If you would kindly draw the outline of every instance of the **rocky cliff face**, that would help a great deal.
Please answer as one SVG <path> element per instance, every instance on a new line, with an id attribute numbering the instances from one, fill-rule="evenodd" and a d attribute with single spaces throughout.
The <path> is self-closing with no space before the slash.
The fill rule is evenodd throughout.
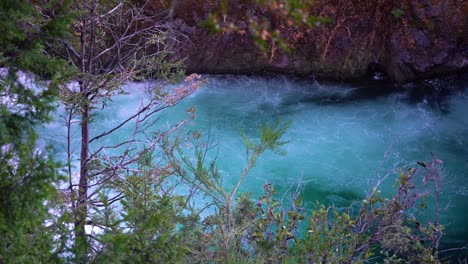
<path id="1" fill-rule="evenodd" d="M 291 52 L 286 52 L 272 44 L 267 51 L 263 51 L 255 45 L 246 22 L 245 10 L 252 10 L 250 16 L 255 19 L 266 14 L 264 10 L 247 0 L 230 0 L 229 16 L 225 18 L 237 26 L 238 31 L 212 34 L 200 26 L 200 22 L 207 18 L 210 13 L 216 11 L 216 1 L 179 0 L 171 3 L 176 3 L 173 15 L 173 22 L 177 29 L 188 36 L 180 45 L 176 57 L 184 60 L 190 72 L 213 73 L 247 73 L 267 71 L 302 74 L 313 74 L 319 77 L 338 79 L 358 78 L 377 71 L 400 83 L 406 82 L 421 78 L 428 78 L 438 74 L 465 69 L 468 64 L 467 26 L 468 2 L 461 0 L 331 0 L 317 1 L 313 7 L 312 14 L 331 18 L 332 22 L 312 28 L 296 28 L 280 21 L 272 21 L 275 27 L 279 29 Z M 154 0 L 153 9 L 161 8 L 161 1 Z"/>

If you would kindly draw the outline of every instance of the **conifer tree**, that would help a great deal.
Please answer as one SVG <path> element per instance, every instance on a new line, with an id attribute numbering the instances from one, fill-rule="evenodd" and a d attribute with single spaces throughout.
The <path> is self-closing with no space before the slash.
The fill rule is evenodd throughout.
<path id="1" fill-rule="evenodd" d="M 70 19 L 63 17 L 53 19 L 41 16 L 30 1 L 6 0 L 0 2 L 0 35 L 0 63 L 1 67 L 0 78 L 0 263 L 58 262 L 57 249 L 53 247 L 53 233 L 45 221 L 49 218 L 47 204 L 55 192 L 54 184 L 58 180 L 57 165 L 46 149 L 38 147 L 36 127 L 50 120 L 50 114 L 55 108 L 58 91 L 58 84 L 64 80 L 67 71 L 64 62 L 47 55 L 44 43 L 55 37 L 61 37 L 67 35 Z"/>

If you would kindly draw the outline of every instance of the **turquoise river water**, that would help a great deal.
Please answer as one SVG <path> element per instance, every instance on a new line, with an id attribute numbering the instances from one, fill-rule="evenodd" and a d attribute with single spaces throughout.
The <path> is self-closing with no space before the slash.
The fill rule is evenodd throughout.
<path id="1" fill-rule="evenodd" d="M 270 152 L 262 156 L 242 187 L 242 191 L 259 195 L 265 182 L 273 183 L 281 195 L 293 186 L 301 185 L 306 206 L 318 201 L 340 207 L 363 199 L 379 175 L 383 175 L 390 170 L 414 161 L 431 159 L 432 153 L 444 162 L 447 178 L 442 190 L 443 204 L 448 206 L 441 216 L 441 221 L 446 227 L 443 247 L 459 247 L 468 244 L 468 88 L 467 80 L 444 82 L 434 80 L 408 85 L 399 90 L 382 81 L 371 81 L 352 84 L 320 83 L 316 81 L 284 77 L 205 76 L 206 81 L 202 87 L 175 107 L 167 110 L 158 122 L 160 127 L 169 127 L 186 116 L 185 110 L 194 105 L 196 109 L 196 118 L 184 130 L 198 130 L 204 134 L 208 131 L 218 144 L 217 161 L 227 189 L 231 187 L 245 165 L 245 151 L 240 134 L 244 133 L 254 139 L 259 136 L 258 129 L 262 123 L 270 123 L 279 118 L 292 123 L 284 138 L 291 141 L 283 148 L 288 152 L 284 157 Z M 94 124 L 94 129 L 102 130 L 127 116 L 140 105 L 141 90 L 142 84 L 129 84 L 127 88 L 130 94 L 117 97 L 96 117 L 99 121 Z M 66 134 L 62 119 L 58 118 L 56 122 L 46 126 L 47 138 L 54 143 L 58 156 L 63 155 L 63 145 L 57 142 Z M 121 130 L 110 139 L 116 142 L 127 137 L 130 129 Z M 390 179 L 383 185 L 384 193 L 389 193 L 394 180 Z"/>

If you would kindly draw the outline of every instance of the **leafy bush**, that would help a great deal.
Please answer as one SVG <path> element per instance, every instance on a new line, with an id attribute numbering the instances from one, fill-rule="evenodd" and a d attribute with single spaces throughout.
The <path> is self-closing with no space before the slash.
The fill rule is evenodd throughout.
<path id="1" fill-rule="evenodd" d="M 270 184 L 264 184 L 263 195 L 254 200 L 251 195 L 238 193 L 239 188 L 262 153 L 268 149 L 284 155 L 280 148 L 287 142 L 282 139 L 288 124 L 276 123 L 272 127 L 263 126 L 261 130 L 262 135 L 257 143 L 244 138 L 247 146 L 247 164 L 233 189 L 229 191 L 224 188 L 214 161 L 206 161 L 209 145 L 196 144 L 194 160 L 185 157 L 179 140 L 170 143 L 167 139 L 163 144 L 165 163 L 153 164 L 154 158 L 150 153 L 142 154 L 136 172 L 114 183 L 110 188 L 123 194 L 120 209 L 114 208 L 109 213 L 119 212 L 102 236 L 102 250 L 95 256 L 98 261 L 109 260 L 125 262 L 131 262 L 253 263 L 363 263 L 372 260 L 395 263 L 438 263 L 437 250 L 442 228 L 437 222 L 424 224 L 414 216 L 422 207 L 425 197 L 423 188 L 428 188 L 430 183 L 438 183 L 441 178 L 441 161 L 435 159 L 416 168 L 406 168 L 399 171 L 394 194 L 389 197 L 382 197 L 377 185 L 363 201 L 346 209 L 338 209 L 319 204 L 312 210 L 307 210 L 303 207 L 299 189 L 293 193 L 289 203 L 276 199 L 274 187 Z M 201 197 L 205 197 L 206 204 L 195 204 Z"/>

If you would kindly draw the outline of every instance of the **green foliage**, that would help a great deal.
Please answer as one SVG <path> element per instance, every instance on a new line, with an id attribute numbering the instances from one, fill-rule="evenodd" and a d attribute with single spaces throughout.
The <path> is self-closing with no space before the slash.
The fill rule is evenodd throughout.
<path id="1" fill-rule="evenodd" d="M 396 19 L 400 19 L 405 13 L 402 9 L 395 9 L 391 11 L 391 13 Z"/>
<path id="2" fill-rule="evenodd" d="M 317 263 L 364 263 L 373 257 L 381 258 L 386 263 L 439 263 L 436 254 L 432 251 L 436 242 L 433 230 L 442 228 L 429 223 L 424 226 L 414 218 L 409 216 L 422 195 L 415 189 L 414 180 L 417 170 L 410 168 L 404 172 L 400 170 L 399 181 L 395 187 L 397 192 L 389 198 L 382 198 L 379 191 L 375 189 L 368 198 L 364 200 L 358 213 L 351 213 L 347 211 L 338 211 L 332 207 L 326 208 L 319 205 L 317 209 L 313 210 L 310 218 L 306 236 L 300 241 L 294 249 L 294 255 L 300 262 Z"/>
<path id="3" fill-rule="evenodd" d="M 70 34 L 69 27 L 72 21 L 73 16 L 69 14 L 58 13 L 54 16 L 45 16 L 37 11 L 34 5 L 29 1 L 22 0 L 18 1 L 14 0 L 5 0 L 0 3 L 0 14 L 3 18 L 0 22 L 0 33 L 2 37 L 0 40 L 0 61 L 3 67 L 15 68 L 33 73 L 50 81 L 49 85 L 57 85 L 63 82 L 64 78 L 69 77 L 67 66 L 64 61 L 55 57 L 49 55 L 45 51 L 49 42 L 63 36 Z M 69 1 L 49 1 L 43 8 L 60 5 L 65 8 Z"/>
<path id="4" fill-rule="evenodd" d="M 169 179 L 167 174 L 154 166 L 152 153 L 145 149 L 138 163 L 136 172 L 128 175 L 123 179 L 115 180 L 110 187 L 113 192 L 120 192 L 122 196 L 118 212 L 111 205 L 106 199 L 107 195 L 101 196 L 104 207 L 98 226 L 105 226 L 105 231 L 100 237 L 103 249 L 97 256 L 97 262 L 140 263 L 172 263 L 180 261 L 187 251 L 184 247 L 183 232 L 179 232 L 181 224 L 186 220 L 182 212 L 185 208 L 183 197 L 173 194 L 169 184 L 165 184 Z"/>
<path id="5" fill-rule="evenodd" d="M 53 184 L 57 181 L 56 165 L 53 160 L 38 152 L 35 143 L 36 139 L 35 135 L 29 135 L 20 146 L 11 145 L 0 143 L 2 150 L 0 154 L 0 193 L 0 258 L 8 262 L 12 261 L 24 263 L 36 262 L 47 263 L 58 261 L 53 252 L 52 242 L 53 234 L 44 224 L 48 216 L 46 201 L 52 198 L 55 191 Z"/>
<path id="6" fill-rule="evenodd" d="M 297 244 L 293 251 L 297 260 L 304 263 L 346 263 L 352 260 L 353 253 L 355 249 L 358 239 L 358 235 L 353 230 L 356 219 L 346 212 L 341 213 L 330 207 L 327 208 L 318 204 L 316 209 L 312 211 L 309 221 L 309 225 L 305 235 Z M 356 263 L 362 263 L 362 260 L 353 260 Z"/>
<path id="7" fill-rule="evenodd" d="M 281 154 L 286 153 L 280 149 L 287 142 L 282 139 L 289 125 L 288 123 L 277 122 L 270 126 L 265 125 L 261 127 L 260 139 L 255 143 L 243 135 L 243 139 L 246 144 L 247 164 L 240 175 L 236 184 L 230 191 L 226 191 L 222 184 L 222 180 L 215 164 L 215 160 L 206 162 L 207 153 L 211 148 L 210 144 L 203 144 L 195 143 L 195 161 L 185 156 L 178 140 L 172 143 L 168 141 L 163 142 L 164 157 L 169 167 L 173 169 L 173 173 L 181 177 L 183 181 L 211 199 L 216 213 L 207 217 L 200 229 L 205 231 L 201 235 L 204 244 L 202 257 L 198 256 L 190 256 L 197 261 L 238 261 L 251 259 L 251 255 L 246 252 L 239 254 L 245 246 L 247 230 L 251 224 L 250 219 L 254 219 L 255 212 L 252 203 L 247 197 L 238 194 L 238 190 L 250 171 L 254 167 L 259 156 L 264 152 L 268 150 Z M 244 218 L 248 214 L 252 218 Z M 199 135 L 194 137 L 199 140 Z"/>
<path id="8" fill-rule="evenodd" d="M 196 226 L 197 233 L 192 233 L 191 241 L 197 241 L 189 252 L 187 258 L 194 262 L 254 263 L 364 263 L 375 257 L 387 262 L 422 263 L 438 263 L 437 254 L 432 251 L 440 237 L 440 226 L 429 223 L 423 224 L 413 216 L 424 196 L 416 187 L 415 180 L 425 174 L 423 182 L 434 179 L 435 168 L 428 177 L 429 170 L 421 171 L 412 167 L 400 172 L 398 181 L 395 187 L 396 193 L 388 198 L 382 198 L 376 186 L 367 198 L 363 200 L 358 211 L 356 206 L 339 210 L 318 204 L 314 210 L 310 211 L 310 217 L 305 218 L 306 212 L 302 205 L 302 201 L 298 191 L 293 196 L 289 206 L 275 198 L 275 191 L 271 184 L 264 184 L 264 193 L 255 203 L 250 194 L 243 195 L 238 192 L 240 186 L 260 155 L 267 149 L 280 154 L 285 154 L 278 149 L 287 142 L 282 139 L 289 124 L 277 122 L 271 126 L 262 125 L 260 138 L 256 143 L 243 135 L 243 140 L 246 146 L 247 164 L 235 187 L 228 192 L 224 190 L 214 162 L 209 162 L 209 168 L 205 167 L 206 152 L 197 148 L 195 153 L 197 158 L 195 163 L 182 155 L 179 148 L 178 155 L 174 154 L 174 145 L 166 148 L 168 164 L 177 168 L 173 171 L 185 180 L 189 186 L 194 186 L 213 199 L 214 213 L 208 216 Z M 177 162 L 177 156 L 182 156 L 183 164 Z M 299 227 L 307 224 L 305 230 Z"/>
<path id="9" fill-rule="evenodd" d="M 257 143 L 252 142 L 244 133 L 242 136 L 243 141 L 246 146 L 246 150 L 247 156 L 257 157 L 262 153 L 267 150 L 272 151 L 280 155 L 284 155 L 287 153 L 280 148 L 286 144 L 290 141 L 283 141 L 282 139 L 285 133 L 289 127 L 291 123 L 283 122 L 278 120 L 271 125 L 262 124 L 260 131 L 260 141 Z"/>
<path id="10" fill-rule="evenodd" d="M 221 29 L 218 22 L 217 21 L 217 17 L 213 14 L 209 14 L 208 18 L 205 20 L 201 22 L 201 26 L 202 26 L 210 32 L 214 34 L 215 33 L 217 33 L 221 31 Z"/>
<path id="11" fill-rule="evenodd" d="M 268 262 L 276 263 L 284 261 L 288 250 L 294 247 L 299 234 L 299 224 L 304 218 L 304 208 L 302 208 L 302 201 L 300 197 L 293 197 L 290 208 L 285 210 L 286 205 L 275 199 L 273 196 L 276 192 L 271 184 L 265 184 L 263 188 L 264 194 L 258 200 L 256 207 L 256 215 L 251 226 L 248 230 L 248 238 L 254 250 L 256 255 L 260 256 Z"/>
<path id="12" fill-rule="evenodd" d="M 54 239 L 56 229 L 46 220 L 51 219 L 50 209 L 51 199 L 55 198 L 56 190 L 55 185 L 58 181 L 57 164 L 49 154 L 47 149 L 40 149 L 37 145 L 36 127 L 50 120 L 50 113 L 55 109 L 57 96 L 57 87 L 68 75 L 63 61 L 52 58 L 45 52 L 46 42 L 53 38 L 67 34 L 70 21 L 62 17 L 44 17 L 39 14 L 30 1 L 14 1 L 6 0 L 0 2 L 0 14 L 3 18 L 0 22 L 0 51 L 0 64 L 4 68 L 0 78 L 0 233 L 0 262 L 13 263 L 49 263 L 62 262 L 58 257 L 59 248 L 55 246 Z"/>

